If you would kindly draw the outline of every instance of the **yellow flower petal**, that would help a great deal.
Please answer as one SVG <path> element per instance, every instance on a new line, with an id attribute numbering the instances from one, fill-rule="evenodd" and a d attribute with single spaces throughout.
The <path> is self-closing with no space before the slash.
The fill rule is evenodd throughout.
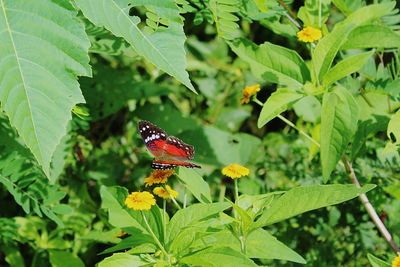
<path id="1" fill-rule="evenodd" d="M 249 175 L 250 171 L 249 169 L 245 167 L 235 163 L 227 166 L 222 169 L 222 174 L 231 178 L 234 179 L 240 178 L 240 177 Z"/>
<path id="2" fill-rule="evenodd" d="M 152 206 L 156 204 L 156 201 L 154 197 L 151 193 L 150 193 L 146 191 L 142 192 L 134 192 L 128 195 L 128 196 L 125 200 L 125 205 L 129 208 L 135 210 L 150 210 Z"/>
<path id="3" fill-rule="evenodd" d="M 174 170 L 154 170 L 149 177 L 145 178 L 144 181 L 144 182 L 146 186 L 150 186 L 154 184 L 157 184 L 166 183 L 169 177 L 173 174 L 174 174 Z"/>
<path id="4" fill-rule="evenodd" d="M 166 185 L 164 189 L 164 187 L 158 187 L 154 188 L 153 193 L 158 196 L 164 199 L 174 198 L 174 199 L 178 196 L 178 192 L 174 190 L 168 185 Z"/>
<path id="5" fill-rule="evenodd" d="M 305 42 L 313 42 L 318 40 L 322 37 L 322 33 L 319 29 L 308 26 L 307 26 L 297 33 L 297 36 L 300 41 Z"/>
<path id="6" fill-rule="evenodd" d="M 393 259 L 392 263 L 392 267 L 400 267 L 400 254 L 399 252 L 398 256 Z"/>
<path id="7" fill-rule="evenodd" d="M 241 100 L 241 104 L 245 104 L 249 103 L 251 96 L 256 95 L 260 90 L 260 85 L 258 84 L 253 84 L 255 85 L 246 86 L 243 90 L 243 95 Z"/>

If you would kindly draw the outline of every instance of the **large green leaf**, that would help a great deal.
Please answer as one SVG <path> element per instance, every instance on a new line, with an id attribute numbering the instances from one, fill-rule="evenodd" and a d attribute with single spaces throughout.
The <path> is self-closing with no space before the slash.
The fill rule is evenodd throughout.
<path id="1" fill-rule="evenodd" d="M 272 224 L 289 218 L 308 211 L 340 203 L 349 200 L 358 196 L 359 194 L 364 193 L 372 189 L 375 185 L 366 185 L 360 189 L 354 185 L 338 185 L 318 185 L 306 186 L 294 188 L 288 191 L 280 197 L 275 200 L 270 204 L 270 208 L 266 209 L 259 219 L 256 222 L 256 226 L 260 227 Z"/>
<path id="2" fill-rule="evenodd" d="M 345 88 L 338 86 L 336 86 L 333 91 L 325 94 L 323 98 L 321 117 L 321 131 L 320 133 L 322 174 L 326 182 L 329 178 L 331 172 L 335 169 L 336 165 L 342 156 L 357 129 L 358 111 L 358 107 L 357 103 L 350 92 Z"/>
<path id="3" fill-rule="evenodd" d="M 382 25 L 365 25 L 359 27 L 355 29 L 350 33 L 346 42 L 342 45 L 341 49 L 371 48 L 395 48 L 400 47 L 400 35 L 391 30 L 389 27 Z"/>
<path id="4" fill-rule="evenodd" d="M 288 247 L 266 231 L 260 228 L 251 232 L 246 238 L 246 254 L 249 258 L 272 259 L 284 260 L 301 263 L 306 263 L 303 257 Z M 205 245 L 210 246 L 227 246 L 239 252 L 241 251 L 240 241 L 229 231 L 225 230 L 217 233 L 206 236 L 196 243 L 201 247 Z"/>
<path id="5" fill-rule="evenodd" d="M 138 0 L 134 1 L 128 0 L 77 0 L 75 1 L 86 17 L 93 23 L 98 26 L 103 26 L 115 35 L 119 37 L 123 37 L 135 50 L 139 54 L 162 70 L 174 77 L 190 89 L 194 91 L 187 72 L 186 71 L 186 56 L 184 47 L 184 43 L 186 39 L 183 29 L 183 21 L 179 14 L 178 8 L 173 0 Z M 148 25 L 142 29 L 138 27 L 141 19 L 137 16 L 130 15 L 130 10 L 136 7 L 146 7 L 148 16 L 146 21 Z M 158 21 L 152 21 L 155 17 Z"/>
<path id="6" fill-rule="evenodd" d="M 337 24 L 333 30 L 319 41 L 313 53 L 312 61 L 314 70 L 317 76 L 318 80 L 322 80 L 325 74 L 329 69 L 338 51 L 346 41 L 348 36 L 353 29 L 368 22 L 379 18 L 390 12 L 394 8 L 394 3 L 387 3 L 383 4 L 378 4 L 366 6 L 359 9 L 350 15 L 343 21 Z"/>
<path id="7" fill-rule="evenodd" d="M 207 182 L 204 181 L 204 180 L 195 170 L 191 169 L 184 168 L 180 168 L 178 173 L 176 175 L 180 178 L 179 179 L 185 186 L 196 198 L 198 200 L 203 203 L 208 203 L 212 202 L 210 191 L 210 188 Z"/>
<path id="8" fill-rule="evenodd" d="M 341 79 L 361 69 L 368 59 L 372 56 L 374 52 L 370 51 L 371 52 L 367 52 L 354 55 L 348 57 L 339 62 L 326 73 L 322 81 L 325 86 L 328 86 Z"/>
<path id="9" fill-rule="evenodd" d="M 372 267 L 389 267 L 391 266 L 390 263 L 388 263 L 369 253 L 368 252 L 367 256 L 370 263 Z"/>
<path id="10" fill-rule="evenodd" d="M 223 202 L 223 203 L 198 204 L 194 204 L 190 206 L 175 213 L 168 225 L 167 238 L 169 242 L 172 242 L 179 233 L 183 228 L 188 227 L 192 224 L 208 217 L 216 214 L 226 209 L 230 206 L 228 203 Z"/>
<path id="11" fill-rule="evenodd" d="M 50 162 L 53 154 L 62 137 L 66 134 L 67 123 L 71 118 L 71 110 L 74 105 L 85 102 L 75 76 L 79 75 L 91 75 L 88 53 L 90 44 L 83 27 L 76 17 L 76 12 L 71 10 L 68 2 L 60 0 L 56 1 L 39 0 L 35 1 L 13 0 L 0 0 L 0 99 L 3 109 L 25 143 L 31 150 L 47 175 L 49 175 Z"/>
<path id="12" fill-rule="evenodd" d="M 85 265 L 80 258 L 67 251 L 50 250 L 49 253 L 49 258 L 52 265 L 52 267 L 61 267 L 66 265 L 66 263 L 71 266 L 82 267 L 86 266 Z"/>
<path id="13" fill-rule="evenodd" d="M 287 110 L 289 106 L 304 96 L 304 94 L 299 93 L 295 91 L 283 88 L 279 89 L 270 96 L 264 104 L 259 117 L 257 124 L 259 128 L 263 127 L 264 125 L 281 113 Z"/>
<path id="14" fill-rule="evenodd" d="M 215 267 L 229 267 L 233 266 L 238 267 L 256 267 L 257 265 L 251 260 L 241 253 L 229 247 L 211 247 L 182 258 L 179 262 L 188 264 L 192 266 Z"/>
<path id="15" fill-rule="evenodd" d="M 126 266 L 133 267 L 148 266 L 152 266 L 155 264 L 151 264 L 148 262 L 143 261 L 140 256 L 131 255 L 127 253 L 116 253 L 111 256 L 106 258 L 99 263 L 97 267 L 121 267 Z"/>
<path id="16" fill-rule="evenodd" d="M 275 83 L 293 88 L 300 88 L 304 83 L 310 79 L 309 71 L 304 61 L 295 51 L 267 42 L 259 46 L 246 39 L 239 39 L 230 43 L 232 50 L 243 60 L 249 64 L 254 75 L 260 80 Z"/>

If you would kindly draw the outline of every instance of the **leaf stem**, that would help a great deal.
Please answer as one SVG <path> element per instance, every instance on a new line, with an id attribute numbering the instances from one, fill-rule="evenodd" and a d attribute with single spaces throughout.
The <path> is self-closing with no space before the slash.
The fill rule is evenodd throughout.
<path id="1" fill-rule="evenodd" d="M 163 199 L 163 239 L 165 244 L 166 240 L 166 222 L 167 224 L 166 219 L 166 201 L 167 200 Z"/>
<path id="2" fill-rule="evenodd" d="M 141 211 L 142 216 L 147 228 L 153 239 L 157 245 L 166 257 L 169 259 L 169 255 L 161 243 L 152 230 L 149 224 L 143 211 Z"/>
<path id="3" fill-rule="evenodd" d="M 382 235 L 389 244 L 393 250 L 393 251 L 397 253 L 400 252 L 399 248 L 393 239 L 390 233 L 378 215 L 376 211 L 372 205 L 369 201 L 368 197 L 363 193 L 359 195 L 359 197 L 362 203 L 363 204 L 372 220 Z M 344 163 L 347 172 L 348 172 L 353 184 L 360 188 L 361 187 L 353 168 L 352 165 L 346 156 L 343 156 L 342 160 Z"/>
<path id="4" fill-rule="evenodd" d="M 287 12 L 284 12 L 285 16 L 298 28 L 301 29 L 301 25 L 296 21 L 297 16 L 296 15 L 282 0 L 278 0 L 281 6 L 287 10 Z"/>
<path id="5" fill-rule="evenodd" d="M 179 203 L 174 199 L 176 198 L 171 197 L 170 198 L 175 205 L 179 210 L 183 208 L 179 205 Z"/>
<path id="6" fill-rule="evenodd" d="M 235 198 L 235 203 L 238 203 L 239 194 L 238 191 L 238 186 L 237 179 L 234 179 L 234 184 Z"/>
<path id="7" fill-rule="evenodd" d="M 297 127 L 297 126 L 287 119 L 281 115 L 278 115 L 276 116 L 288 125 L 296 130 L 305 137 L 313 143 L 318 147 L 320 147 L 320 146 L 319 142 L 314 139 L 309 135 L 305 132 Z M 255 97 L 254 96 L 253 101 L 261 106 L 265 105 Z"/>

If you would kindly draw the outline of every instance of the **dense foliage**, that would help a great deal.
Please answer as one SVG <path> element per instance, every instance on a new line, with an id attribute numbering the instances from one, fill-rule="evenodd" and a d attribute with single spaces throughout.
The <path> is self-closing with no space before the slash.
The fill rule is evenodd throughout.
<path id="1" fill-rule="evenodd" d="M 399 3 L 387 0 L 366 1 L 362 0 L 85 0 L 0 0 L 0 249 L 0 266 L 268 266 L 400 266 L 400 258 L 395 259 L 400 237 L 400 23 Z M 201 169 L 180 167 L 170 171 L 151 170 L 152 160 L 181 164 L 191 159 L 191 155 L 178 152 L 178 145 L 159 145 L 162 156 L 146 149 L 137 125 L 140 120 L 149 121 L 174 136 L 193 146 L 196 152 L 193 162 L 200 165 Z"/>

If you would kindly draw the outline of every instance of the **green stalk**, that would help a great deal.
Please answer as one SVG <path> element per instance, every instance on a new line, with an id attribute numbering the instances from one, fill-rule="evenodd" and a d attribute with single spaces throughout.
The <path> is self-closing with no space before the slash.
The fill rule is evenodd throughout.
<path id="1" fill-rule="evenodd" d="M 239 202 L 238 201 L 239 195 L 238 190 L 238 186 L 237 179 L 234 179 L 234 184 L 235 198 L 235 203 Z"/>
<path id="2" fill-rule="evenodd" d="M 169 259 L 169 255 L 161 243 L 152 230 L 149 224 L 143 211 L 141 211 L 142 216 L 148 230 L 153 239 L 157 245 L 166 257 Z"/>
<path id="3" fill-rule="evenodd" d="M 166 222 L 167 224 L 166 219 L 166 201 L 167 200 L 163 199 L 163 234 L 164 244 L 166 241 Z"/>

